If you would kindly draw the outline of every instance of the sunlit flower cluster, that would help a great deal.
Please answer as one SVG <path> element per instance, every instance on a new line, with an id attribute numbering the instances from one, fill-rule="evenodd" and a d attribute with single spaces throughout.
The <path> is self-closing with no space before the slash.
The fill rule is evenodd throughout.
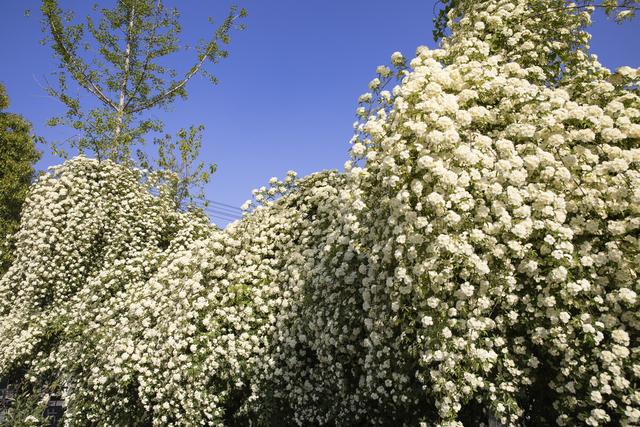
<path id="1" fill-rule="evenodd" d="M 244 217 L 221 231 L 197 213 L 178 213 L 152 176 L 107 162 L 76 158 L 41 178 L 29 195 L 17 241 L 16 262 L 0 281 L 0 378 L 24 379 L 61 390 L 67 403 L 67 425 L 480 425 L 490 414 L 506 425 L 640 425 L 640 304 L 640 122 L 639 71 L 626 66 L 612 73 L 587 52 L 589 11 L 574 9 L 544 17 L 540 10 L 558 10 L 564 1 L 491 0 L 463 2 L 450 13 L 452 34 L 439 49 L 419 48 L 413 60 L 394 52 L 390 67 L 380 66 L 357 110 L 359 118 L 344 173 L 325 171 L 298 180 L 294 172 L 255 191 Z"/>
<path id="2" fill-rule="evenodd" d="M 381 406 L 397 399 L 414 399 L 416 415 L 431 403 L 441 423 L 456 423 L 473 405 L 486 408 L 507 425 L 525 419 L 564 425 L 636 425 L 640 420 L 640 395 L 636 390 L 640 372 L 637 343 L 638 323 L 640 195 L 640 99 L 637 91 L 640 72 L 625 66 L 613 74 L 585 52 L 588 35 L 580 27 L 589 22 L 589 13 L 560 13 L 551 18 L 531 15 L 532 2 L 522 1 L 469 2 L 451 12 L 453 35 L 436 51 L 421 46 L 390 101 L 383 93 L 368 95 L 351 149 L 356 160 L 363 159 L 364 167 L 350 164 L 350 176 L 363 197 L 355 240 L 368 261 L 362 292 L 369 345 L 361 370 L 379 375 L 367 377 L 369 390 Z M 563 2 L 539 2 L 548 9 L 561 8 Z M 566 66 L 562 73 L 555 73 L 552 59 Z M 416 400 L 416 379 L 425 394 Z M 427 415 L 423 421 L 434 423 L 434 415 Z"/>

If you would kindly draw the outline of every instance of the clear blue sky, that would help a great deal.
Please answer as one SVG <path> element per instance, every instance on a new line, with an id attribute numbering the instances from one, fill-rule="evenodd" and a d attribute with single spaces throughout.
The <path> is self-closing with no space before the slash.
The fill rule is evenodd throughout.
<path id="1" fill-rule="evenodd" d="M 170 111 L 153 111 L 153 116 L 165 120 L 167 133 L 194 124 L 205 124 L 203 157 L 218 164 L 218 171 L 205 191 L 209 199 L 239 207 L 251 195 L 250 190 L 265 184 L 271 176 L 283 177 L 290 168 L 302 175 L 328 168 L 341 168 L 347 157 L 357 97 L 365 91 L 377 65 L 388 63 L 390 54 L 397 50 L 411 57 L 418 45 L 435 46 L 431 36 L 434 1 L 397 0 L 393 2 L 378 0 L 246 0 L 237 4 L 248 8 L 247 30 L 233 35 L 229 58 L 209 69 L 220 78 L 220 84 L 214 87 L 202 78 L 194 79 L 189 88 L 189 99 L 175 103 Z M 2 40 L 0 79 L 6 86 L 11 102 L 10 111 L 22 114 L 32 122 L 36 133 L 49 139 L 70 137 L 71 131 L 47 128 L 46 119 L 63 111 L 60 103 L 47 97 L 39 84 L 56 68 L 50 49 L 40 45 L 39 2 L 35 0 L 0 0 L 0 36 Z M 593 29 L 592 49 L 607 67 L 640 66 L 640 19 L 619 26 L 598 14 Z M 221 17 L 232 2 L 209 0 L 166 0 L 166 4 L 180 6 L 185 39 L 192 41 L 208 31 L 207 16 Z M 85 0 L 60 0 L 64 8 L 79 8 L 80 15 L 92 2 Z M 45 153 L 37 166 L 41 169 L 60 162 L 49 153 L 47 147 L 39 147 Z M 33 10 L 32 17 L 24 17 L 25 8 Z M 173 65 L 179 70 L 184 70 L 177 59 Z M 113 0 L 100 0 L 100 4 L 111 5 Z"/>

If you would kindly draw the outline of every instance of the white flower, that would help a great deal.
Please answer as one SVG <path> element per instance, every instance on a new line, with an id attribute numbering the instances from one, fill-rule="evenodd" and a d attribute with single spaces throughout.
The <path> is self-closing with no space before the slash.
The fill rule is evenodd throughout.
<path id="1" fill-rule="evenodd" d="M 425 327 L 433 325 L 433 321 L 432 317 L 428 316 L 423 316 L 421 320 L 422 325 Z"/>
<path id="2" fill-rule="evenodd" d="M 67 424 L 117 423 L 112 414 L 129 414 L 154 424 L 220 425 L 239 414 L 226 411 L 239 406 L 242 419 L 255 424 L 271 424 L 268 414 L 278 413 L 282 424 L 309 425 L 357 424 L 396 425 L 396 413 L 408 413 L 427 424 L 457 425 L 465 403 L 482 399 L 507 425 L 523 423 L 522 397 L 536 384 L 546 387 L 556 424 L 567 425 L 638 424 L 637 376 L 637 293 L 640 166 L 640 101 L 634 88 L 637 70 L 623 69 L 613 75 L 588 53 L 588 11 L 560 11 L 551 19 L 521 19 L 529 12 L 526 0 L 471 2 L 449 14 L 451 32 L 438 49 L 418 48 L 412 60 L 393 54 L 394 73 L 381 65 L 368 93 L 360 97 L 349 159 L 343 172 L 324 171 L 299 179 L 292 173 L 255 190 L 242 218 L 222 231 L 194 212 L 177 212 L 168 191 L 158 191 L 152 177 L 124 166 L 78 158 L 50 171 L 31 188 L 15 243 L 15 260 L 0 282 L 0 378 L 28 367 L 23 379 L 38 384 L 59 371 L 61 384 L 69 383 Z M 415 403 L 434 401 L 433 412 Z M 397 86 L 381 92 L 382 83 Z"/>
<path id="3" fill-rule="evenodd" d="M 359 157 L 361 156 L 365 153 L 366 147 L 361 143 L 355 143 L 352 148 L 352 152 L 355 156 Z"/>
<path id="4" fill-rule="evenodd" d="M 376 68 L 376 73 L 382 76 L 383 77 L 387 77 L 391 74 L 391 70 L 387 67 L 383 65 L 381 65 Z"/>
<path id="5" fill-rule="evenodd" d="M 403 55 L 399 52 L 394 52 L 391 56 L 391 60 L 393 64 L 397 66 L 402 64 L 404 62 L 404 58 Z"/>

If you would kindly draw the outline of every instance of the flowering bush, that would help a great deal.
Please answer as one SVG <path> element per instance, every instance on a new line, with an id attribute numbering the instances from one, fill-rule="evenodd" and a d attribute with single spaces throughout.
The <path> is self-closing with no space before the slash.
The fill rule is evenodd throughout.
<path id="1" fill-rule="evenodd" d="M 16 261 L 0 283 L 0 378 L 24 378 L 38 387 L 58 384 L 67 401 L 66 423 L 70 425 L 376 425 L 478 425 L 491 413 L 506 425 L 637 425 L 640 421 L 639 277 L 640 265 L 640 73 L 626 66 L 612 73 L 587 52 L 589 12 L 573 8 L 545 18 L 540 11 L 559 9 L 564 1 L 491 0 L 462 3 L 450 12 L 452 34 L 436 51 L 421 47 L 409 63 L 397 52 L 392 57 L 393 69 L 382 65 L 361 102 L 351 155 L 344 174 L 328 170 L 299 180 L 292 174 L 257 191 L 245 217 L 222 231 L 197 214 L 175 212 L 167 195 L 154 190 L 154 177 L 110 163 L 77 158 L 54 170 L 31 189 L 17 238 Z M 401 81 L 391 90 L 384 90 L 396 77 Z"/>

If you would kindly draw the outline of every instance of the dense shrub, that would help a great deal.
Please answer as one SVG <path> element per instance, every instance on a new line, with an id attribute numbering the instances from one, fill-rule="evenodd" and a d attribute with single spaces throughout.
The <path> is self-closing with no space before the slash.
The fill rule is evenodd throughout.
<path id="1" fill-rule="evenodd" d="M 383 66 L 362 99 L 361 116 L 345 173 L 327 171 L 297 180 L 293 174 L 256 192 L 252 212 L 222 232 L 194 213 L 175 213 L 166 195 L 152 196 L 153 178 L 111 163 L 76 158 L 42 179 L 31 191 L 18 237 L 17 260 L 0 282 L 0 377 L 22 377 L 37 385 L 56 382 L 67 397 L 69 425 L 196 425 L 201 424 L 250 425 L 477 425 L 491 413 L 507 425 L 636 425 L 640 421 L 638 309 L 640 258 L 640 107 L 638 70 L 624 67 L 612 74 L 586 52 L 588 14 L 573 9 L 546 20 L 537 9 L 565 5 L 558 1 L 469 1 L 451 12 L 453 34 L 436 51 L 421 47 L 408 65 L 399 53 L 392 56 L 395 71 Z M 396 75 L 402 80 L 390 93 L 383 89 Z"/>

